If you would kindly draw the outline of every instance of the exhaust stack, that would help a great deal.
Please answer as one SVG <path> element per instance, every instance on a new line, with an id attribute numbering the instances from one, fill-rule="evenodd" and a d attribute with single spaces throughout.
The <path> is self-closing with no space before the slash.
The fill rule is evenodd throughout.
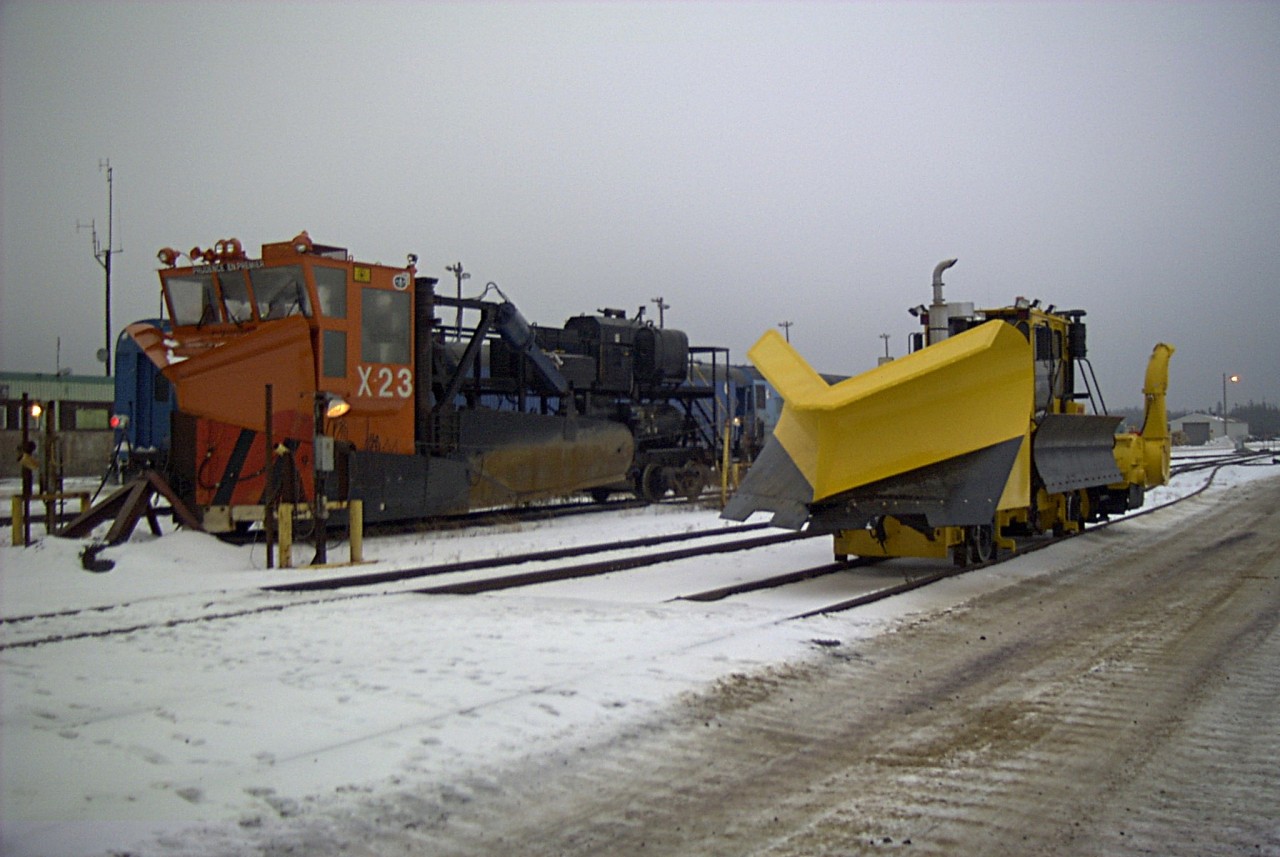
<path id="1" fill-rule="evenodd" d="M 927 344 L 935 344 L 949 337 L 949 327 L 950 311 L 943 298 L 943 283 L 941 278 L 944 271 L 955 265 L 958 259 L 953 258 L 939 262 L 933 272 L 932 282 L 933 292 L 933 300 L 928 312 L 928 329 Z"/>

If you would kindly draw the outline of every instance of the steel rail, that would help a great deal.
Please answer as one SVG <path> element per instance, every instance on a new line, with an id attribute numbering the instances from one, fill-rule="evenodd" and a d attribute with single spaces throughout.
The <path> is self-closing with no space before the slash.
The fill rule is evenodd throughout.
<path id="1" fill-rule="evenodd" d="M 854 559 L 829 563 L 797 571 L 751 581 L 729 585 L 670 599 L 687 601 L 708 602 L 717 601 L 734 595 L 775 588 L 824 576 L 853 568 L 863 567 L 882 562 L 884 558 L 874 557 L 855 557 Z"/>
<path id="2" fill-rule="evenodd" d="M 435 586 L 412 590 L 415 594 L 476 594 L 605 574 L 618 571 L 636 569 L 689 558 L 746 550 L 810 538 L 816 535 L 802 532 L 787 532 L 729 542 L 611 559 L 578 565 Z"/>
<path id="3" fill-rule="evenodd" d="M 358 592 L 293 602 L 268 604 L 108 628 L 49 634 L 42 637 L 0 643 L 0 651 L 38 646 L 43 644 L 128 634 L 156 628 L 171 628 L 194 623 L 242 617 L 346 600 L 401 594 L 469 594 L 500 590 L 634 569 L 699 556 L 745 550 L 814 537 L 813 533 L 789 532 L 706 546 L 699 546 L 541 571 L 394 592 Z M 1094 525 L 1085 532 L 1019 545 L 1019 549 L 985 563 L 944 570 L 779 620 L 786 621 L 846 611 L 1062 543 L 1066 539 L 1150 514 L 1198 496 L 1210 487 L 1221 468 L 1249 463 L 1273 453 L 1266 451 L 1243 461 L 1237 457 L 1216 464 L 1205 483 L 1191 492 L 1161 504 Z M 765 528 L 768 524 L 751 524 L 719 530 L 650 537 L 623 542 L 539 552 L 511 557 L 471 561 L 473 567 L 499 567 L 504 564 L 570 557 L 576 554 L 641 547 L 654 543 L 705 538 Z M 745 592 L 778 587 L 854 567 L 880 562 L 885 558 L 860 558 L 840 563 L 833 563 L 671 599 L 676 600 L 710 601 Z M 387 582 L 424 569 L 413 569 L 347 578 L 303 582 L 266 587 L 259 591 L 287 592 L 325 590 Z M 38 615 L 0 618 L 0 625 L 110 611 L 126 604 L 106 605 Z M 433 567 L 427 573 L 465 570 L 452 565 Z"/>
<path id="4" fill-rule="evenodd" d="M 1033 542 L 986 562 L 941 571 L 835 603 L 807 611 L 788 617 L 787 621 L 842 612 L 879 601 L 953 577 L 1015 559 L 1062 543 L 1067 540 L 1154 513 L 1198 496 L 1211 486 L 1218 472 L 1226 467 L 1249 463 L 1256 459 L 1273 453 L 1267 452 L 1248 456 L 1243 462 L 1240 457 L 1215 464 L 1205 483 L 1189 493 L 1157 505 L 1097 523 L 1086 530 Z"/>
<path id="5" fill-rule="evenodd" d="M 810 537 L 809 534 L 787 532 L 662 552 L 645 554 L 516 575 L 509 575 L 415 590 L 397 590 L 388 592 L 360 591 L 298 601 L 224 609 L 195 615 L 88 630 L 57 633 L 0 643 L 0 652 L 52 643 L 124 635 L 146 630 L 243 617 L 347 600 L 393 595 L 454 592 L 461 594 L 505 589 L 562 579 L 569 579 L 643 567 L 695 556 L 743 550 Z M 727 527 L 718 530 L 673 534 L 502 557 L 496 557 L 419 569 L 405 569 L 369 575 L 300 582 L 260 588 L 256 591 L 287 593 L 317 591 L 331 592 L 338 589 L 363 587 L 430 574 L 436 574 L 566 558 L 609 551 L 633 549 L 659 544 L 719 537 L 764 529 L 768 524 L 758 523 Z M 82 614 L 104 613 L 130 606 L 130 602 L 49 613 L 0 618 L 0 625 L 12 625 L 46 619 L 67 618 Z"/>
<path id="6" fill-rule="evenodd" d="M 429 566 L 288 583 L 262 587 L 265 591 L 280 592 L 296 592 L 330 590 L 359 586 L 365 586 L 458 572 L 513 566 L 533 562 L 553 561 L 612 551 L 629 550 L 671 543 L 739 534 L 764 529 L 768 524 L 757 523 L 726 527 L 718 530 L 689 532 L 645 537 L 629 540 L 544 550 L 506 556 L 490 557 Z"/>

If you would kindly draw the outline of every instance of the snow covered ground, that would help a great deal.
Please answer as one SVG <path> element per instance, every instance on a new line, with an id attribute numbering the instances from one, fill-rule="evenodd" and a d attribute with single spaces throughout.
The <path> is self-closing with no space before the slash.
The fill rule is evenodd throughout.
<path id="1" fill-rule="evenodd" d="M 781 593 L 764 592 L 710 604 L 672 600 L 675 595 L 830 561 L 830 542 L 821 538 L 647 569 L 480 596 L 423 596 L 384 589 L 374 593 L 264 593 L 260 586 L 321 575 L 316 570 L 265 570 L 262 546 L 233 547 L 201 534 L 177 531 L 156 539 L 141 527 L 129 543 L 101 554 L 117 563 L 110 573 L 89 574 L 80 565 L 81 542 L 47 538 L 26 549 L 0 542 L 0 852 L 5 855 L 212 854 L 258 842 L 275 831 L 336 829 L 366 796 L 411 791 L 428 803 L 468 799 L 473 792 L 502 788 L 502 770 L 606 743 L 717 681 L 810 658 L 820 645 L 892 631 L 897 624 L 954 607 L 981 592 L 1070 566 L 1085 552 L 1105 550 L 1107 539 L 1087 536 L 849 613 L 797 621 L 787 619 L 798 610 L 847 598 L 849 581 L 839 573 Z M 365 547 L 372 571 L 654 534 L 723 528 L 715 512 L 659 507 L 531 524 L 370 540 Z M 1183 523 L 1241 481 L 1280 476 L 1280 467 L 1230 467 L 1197 499 L 1120 525 L 1149 532 Z M 1190 474 L 1147 494 L 1150 507 L 1203 485 L 1207 474 Z M 890 562 L 879 572 L 897 580 L 920 565 Z"/>

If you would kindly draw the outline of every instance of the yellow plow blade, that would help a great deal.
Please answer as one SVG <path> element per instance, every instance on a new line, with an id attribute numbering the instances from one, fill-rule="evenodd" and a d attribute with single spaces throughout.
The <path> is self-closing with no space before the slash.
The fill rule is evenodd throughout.
<path id="1" fill-rule="evenodd" d="M 892 486 L 892 496 L 913 495 L 905 504 L 920 512 L 920 487 L 936 509 L 969 503 L 969 497 L 953 497 L 961 483 L 976 484 L 964 470 L 983 468 L 982 501 L 986 510 L 994 510 L 1015 469 L 1025 474 L 1034 389 L 1032 353 L 1026 338 L 1006 322 L 992 321 L 834 385 L 827 383 L 776 331 L 767 332 L 749 352 L 749 357 L 784 399 L 784 408 L 774 434 L 772 451 L 766 448 L 725 512 L 725 517 L 744 518 L 754 510 L 771 509 L 779 526 L 798 526 L 804 522 L 800 510 L 868 485 Z M 877 498 L 881 513 L 893 513 L 892 502 Z M 1007 451 L 993 457 L 988 453 L 997 447 Z"/>
<path id="2" fill-rule="evenodd" d="M 1033 392 L 1032 363 L 1028 341 L 1012 327 L 1002 322 L 991 322 L 834 385 L 827 385 L 776 332 L 770 331 L 748 354 L 763 374 L 778 389 L 786 404 L 775 435 L 813 487 L 813 502 L 844 491 L 1024 436 L 1028 432 Z M 801 366 L 810 374 L 800 378 Z"/>

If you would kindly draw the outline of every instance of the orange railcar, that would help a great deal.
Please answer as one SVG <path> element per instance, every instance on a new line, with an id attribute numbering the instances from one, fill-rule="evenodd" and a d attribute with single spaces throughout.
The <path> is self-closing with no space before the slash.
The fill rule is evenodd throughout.
<path id="1" fill-rule="evenodd" d="M 313 499 L 319 477 L 329 497 L 364 500 L 367 521 L 413 518 L 530 500 L 625 483 L 632 465 L 633 443 L 629 429 L 615 422 L 580 417 L 571 406 L 556 413 L 514 413 L 456 407 L 458 387 L 434 372 L 443 350 L 443 335 L 435 328 L 435 278 L 417 277 L 413 255 L 403 267 L 355 261 L 344 248 L 317 244 L 303 231 L 292 241 L 263 245 L 260 259 L 249 258 L 235 239 L 218 242 L 210 251 L 161 251 L 161 284 L 172 327 L 167 331 L 147 323 L 131 325 L 126 332 L 171 383 L 176 398 L 168 466 L 172 485 L 214 533 L 244 527 L 261 518 L 269 491 L 290 499 Z M 482 332 L 453 371 L 457 379 L 477 364 L 480 338 L 496 323 L 525 324 L 510 304 L 441 299 L 450 305 L 480 312 Z"/>

